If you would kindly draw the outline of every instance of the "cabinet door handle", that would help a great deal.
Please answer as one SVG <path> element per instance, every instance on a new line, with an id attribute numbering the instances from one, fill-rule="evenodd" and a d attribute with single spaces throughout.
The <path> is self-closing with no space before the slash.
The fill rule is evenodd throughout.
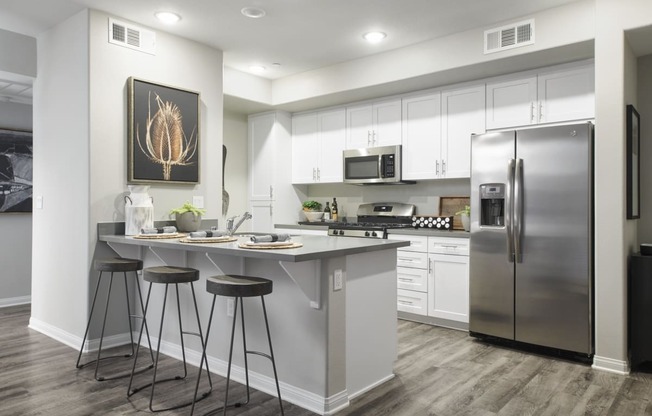
<path id="1" fill-rule="evenodd" d="M 446 168 L 446 164 L 445 160 L 442 159 L 442 176 L 446 175 L 445 174 Z"/>
<path id="2" fill-rule="evenodd" d="M 539 122 L 545 121 L 542 119 L 544 118 L 543 113 L 543 104 L 544 103 L 540 102 L 539 107 Z"/>
<path id="3" fill-rule="evenodd" d="M 313 176 L 313 181 L 317 180 L 316 179 L 316 170 L 313 166 L 313 173 L 312 178 Z"/>
<path id="4" fill-rule="evenodd" d="M 439 176 L 439 160 L 436 160 L 436 176 Z"/>
<path id="5" fill-rule="evenodd" d="M 402 282 L 412 282 L 415 280 L 413 279 L 401 277 L 399 277 L 398 280 Z"/>
<path id="6" fill-rule="evenodd" d="M 269 209 L 269 214 L 271 218 L 273 215 L 273 205 L 270 204 Z"/>
<path id="7" fill-rule="evenodd" d="M 535 116 L 534 112 L 535 104 L 536 103 L 532 102 L 531 101 L 530 114 L 531 123 L 534 123 L 535 121 Z"/>
<path id="8" fill-rule="evenodd" d="M 371 142 L 371 131 L 369 130 L 368 129 L 367 145 L 370 146 Z"/>
<path id="9" fill-rule="evenodd" d="M 432 268 L 432 260 L 428 260 L 428 274 L 431 274 L 433 269 Z"/>
<path id="10" fill-rule="evenodd" d="M 318 166 L 317 171 L 317 180 L 319 183 L 320 179 L 320 169 Z"/>
<path id="11" fill-rule="evenodd" d="M 270 199 L 274 198 L 273 197 L 273 186 L 270 185 L 269 196 L 270 194 Z"/>
<path id="12" fill-rule="evenodd" d="M 405 262 L 414 262 L 417 260 L 413 258 L 402 257 L 398 257 L 397 260 Z"/>
<path id="13" fill-rule="evenodd" d="M 374 129 L 372 132 L 372 145 L 376 146 L 376 132 Z"/>
<path id="14" fill-rule="evenodd" d="M 409 306 L 413 305 L 413 302 L 399 299 L 398 302 L 399 303 L 403 305 L 407 305 Z"/>

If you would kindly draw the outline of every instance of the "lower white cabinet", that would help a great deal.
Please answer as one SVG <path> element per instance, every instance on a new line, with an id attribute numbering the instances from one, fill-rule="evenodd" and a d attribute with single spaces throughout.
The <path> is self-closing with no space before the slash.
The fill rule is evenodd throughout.
<path id="1" fill-rule="evenodd" d="M 388 239 L 405 240 L 411 241 L 411 245 L 397 250 L 397 310 L 404 312 L 468 324 L 469 297 L 469 242 L 468 238 L 434 237 L 390 234 Z"/>

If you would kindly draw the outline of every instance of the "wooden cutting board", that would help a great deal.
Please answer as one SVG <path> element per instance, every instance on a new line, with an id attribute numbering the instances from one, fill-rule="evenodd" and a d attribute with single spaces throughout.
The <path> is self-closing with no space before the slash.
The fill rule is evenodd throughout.
<path id="1" fill-rule="evenodd" d="M 440 197 L 439 216 L 454 216 L 453 230 L 462 230 L 464 229 L 459 215 L 455 215 L 456 212 L 463 210 L 466 205 L 470 205 L 470 197 Z"/>

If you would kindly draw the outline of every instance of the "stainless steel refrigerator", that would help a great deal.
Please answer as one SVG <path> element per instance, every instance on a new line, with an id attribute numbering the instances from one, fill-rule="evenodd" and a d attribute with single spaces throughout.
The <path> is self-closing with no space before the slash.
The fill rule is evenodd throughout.
<path id="1" fill-rule="evenodd" d="M 593 124 L 584 123 L 472 135 L 470 270 L 470 333 L 475 336 L 490 336 L 589 355 L 593 354 L 593 315 L 592 224 L 593 202 Z"/>

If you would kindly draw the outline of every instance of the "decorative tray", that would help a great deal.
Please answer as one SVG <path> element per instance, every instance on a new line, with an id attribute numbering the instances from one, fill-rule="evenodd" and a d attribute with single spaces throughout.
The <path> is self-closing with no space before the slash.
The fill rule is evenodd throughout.
<path id="1" fill-rule="evenodd" d="M 247 243 L 241 243 L 237 245 L 241 248 L 252 249 L 283 249 L 303 247 L 303 243 L 289 242 L 271 242 L 255 243 L 249 242 Z"/>
<path id="2" fill-rule="evenodd" d="M 187 234 L 181 233 L 165 233 L 161 234 L 144 234 L 134 235 L 133 238 L 138 239 L 167 239 L 180 238 L 185 236 Z"/>
<path id="3" fill-rule="evenodd" d="M 180 239 L 179 242 L 184 243 L 217 243 L 230 242 L 237 241 L 237 238 L 228 236 L 222 236 L 220 237 L 216 237 L 194 238 L 190 238 L 188 237 Z"/>

